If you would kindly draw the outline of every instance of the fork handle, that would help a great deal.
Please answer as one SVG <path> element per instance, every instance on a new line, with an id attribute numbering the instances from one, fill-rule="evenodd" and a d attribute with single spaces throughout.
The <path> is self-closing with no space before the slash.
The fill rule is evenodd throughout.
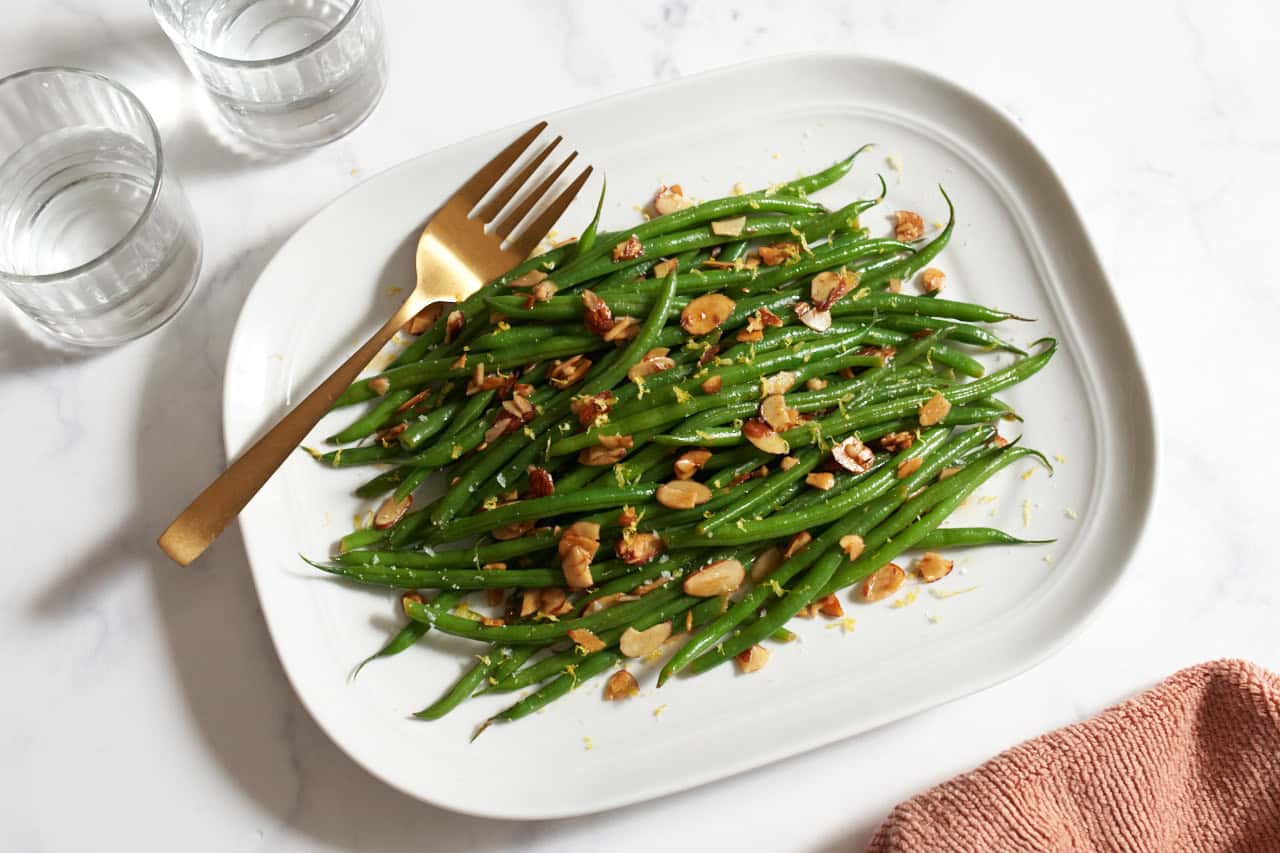
<path id="1" fill-rule="evenodd" d="M 387 323 L 314 390 L 246 451 L 200 494 L 168 527 L 158 540 L 159 547 L 178 564 L 186 566 L 200 556 L 240 512 L 329 410 L 334 402 L 402 326 L 433 300 L 414 291 Z"/>

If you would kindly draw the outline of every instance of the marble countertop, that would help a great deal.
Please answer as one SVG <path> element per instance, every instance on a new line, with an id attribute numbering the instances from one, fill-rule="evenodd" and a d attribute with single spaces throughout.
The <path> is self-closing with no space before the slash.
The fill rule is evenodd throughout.
<path id="1" fill-rule="evenodd" d="M 0 575 L 0 643 L 6 698 L 0 705 L 0 831 L 5 849 L 376 850 L 650 850 L 655 837 L 688 849 L 856 850 L 895 803 L 1028 737 L 1086 717 L 1188 664 L 1237 655 L 1280 670 L 1276 628 L 1280 575 L 1269 561 L 1277 464 L 1268 438 L 1280 409 L 1274 381 L 1262 378 L 1280 318 L 1280 297 L 1265 260 L 1270 205 L 1280 200 L 1280 122 L 1270 85 L 1280 74 L 1280 56 L 1266 42 L 1280 27 L 1275 4 L 1113 4 L 1091 16 L 1077 3 L 967 5 L 932 3 L 765 2 L 431 3 L 385 0 L 392 77 L 382 104 L 361 129 L 326 148 L 286 162 L 253 160 L 220 144 L 192 99 L 188 77 L 142 3 L 60 0 L 8 10 L 0 38 L 0 75 L 35 65 L 72 64 L 110 73 L 137 91 L 156 115 L 204 229 L 205 269 L 197 293 L 175 321 L 147 338 L 109 352 L 70 353 L 29 332 L 12 311 L 0 309 L 0 443 L 9 448 L 0 500 L 9 563 Z M 327 739 L 297 702 L 270 644 L 236 532 L 225 535 L 196 569 L 179 571 L 152 544 L 173 513 L 220 469 L 222 371 L 232 325 L 254 279 L 277 248 L 318 207 L 366 176 L 424 151 L 542 112 L 746 59 L 805 49 L 855 50 L 914 62 L 971 87 L 1011 113 L 1043 147 L 1085 212 L 1149 369 L 1162 431 L 1160 490 L 1147 540 L 1129 577 L 1075 643 L 1035 669 L 1000 686 L 810 754 L 659 801 L 569 821 L 509 823 L 459 816 L 413 801 L 370 777 Z"/>

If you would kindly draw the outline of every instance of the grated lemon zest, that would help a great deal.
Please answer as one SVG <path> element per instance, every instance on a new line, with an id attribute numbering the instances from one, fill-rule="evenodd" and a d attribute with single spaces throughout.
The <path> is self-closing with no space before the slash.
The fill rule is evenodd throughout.
<path id="1" fill-rule="evenodd" d="M 937 599 L 945 599 L 968 593 L 978 589 L 977 585 L 972 586 L 956 590 L 940 590 L 930 589 L 929 591 L 932 596 Z"/>

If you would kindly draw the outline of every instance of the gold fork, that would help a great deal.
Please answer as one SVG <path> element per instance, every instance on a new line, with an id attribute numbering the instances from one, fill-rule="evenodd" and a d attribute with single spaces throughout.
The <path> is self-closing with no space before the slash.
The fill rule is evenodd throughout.
<path id="1" fill-rule="evenodd" d="M 540 168 L 563 137 L 554 138 L 511 179 L 498 183 L 548 125 L 542 121 L 508 146 L 463 185 L 427 223 L 416 246 L 416 288 L 384 326 L 198 496 L 163 533 L 157 543 L 176 563 L 186 566 L 206 550 L 292 452 L 393 335 L 426 306 L 442 300 L 459 301 L 524 260 L 557 221 L 588 179 L 593 169 L 588 165 L 574 181 L 513 237 L 578 154 L 574 151 L 512 208 L 490 232 L 486 231 Z M 491 191 L 493 195 L 473 217 L 472 212 Z"/>

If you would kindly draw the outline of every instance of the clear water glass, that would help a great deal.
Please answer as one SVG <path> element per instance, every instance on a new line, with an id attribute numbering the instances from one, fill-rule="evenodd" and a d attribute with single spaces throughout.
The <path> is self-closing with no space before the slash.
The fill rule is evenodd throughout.
<path id="1" fill-rule="evenodd" d="M 166 170 L 159 132 L 147 110 L 131 92 L 104 76 L 73 68 L 41 68 L 20 72 L 0 80 L 0 289 L 39 325 L 67 341 L 88 346 L 109 346 L 146 334 L 172 317 L 192 292 L 201 265 L 200 234 L 192 210 L 177 179 Z"/>
<path id="2" fill-rule="evenodd" d="M 271 149 L 292 149 L 323 145 L 354 130 L 375 108 L 386 85 L 383 24 L 376 0 L 149 0 L 153 11 L 197 79 L 202 83 L 227 124 L 245 138 Z"/>

